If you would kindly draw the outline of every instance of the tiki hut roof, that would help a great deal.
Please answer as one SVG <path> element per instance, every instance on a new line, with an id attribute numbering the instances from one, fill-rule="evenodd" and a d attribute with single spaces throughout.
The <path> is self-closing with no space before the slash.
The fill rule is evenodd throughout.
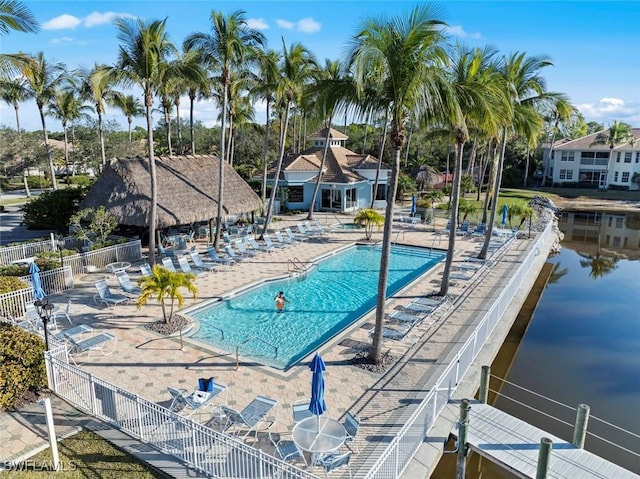
<path id="1" fill-rule="evenodd" d="M 207 220 L 217 217 L 218 178 L 218 157 L 211 155 L 189 155 L 185 156 L 156 157 L 156 166 L 158 190 L 157 217 L 156 228 L 162 228 Z M 82 208 L 105 206 L 108 212 L 116 216 L 120 224 L 141 227 L 148 226 L 150 207 L 150 194 L 151 188 L 148 158 L 136 157 L 137 158 L 113 159 L 108 163 L 82 204 Z M 259 209 L 262 205 L 260 199 L 247 183 L 241 178 L 231 166 L 225 163 L 224 168 L 224 189 L 223 210 L 225 215 L 246 213 Z"/>

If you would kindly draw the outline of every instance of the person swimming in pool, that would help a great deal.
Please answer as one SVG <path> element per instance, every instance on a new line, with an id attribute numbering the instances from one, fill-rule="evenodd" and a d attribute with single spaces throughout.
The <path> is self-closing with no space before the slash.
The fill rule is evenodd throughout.
<path id="1" fill-rule="evenodd" d="M 283 312 L 285 304 L 285 303 L 289 301 L 285 298 L 284 293 L 285 292 L 281 291 L 276 295 L 275 299 L 276 307 L 278 313 L 279 313 Z"/>

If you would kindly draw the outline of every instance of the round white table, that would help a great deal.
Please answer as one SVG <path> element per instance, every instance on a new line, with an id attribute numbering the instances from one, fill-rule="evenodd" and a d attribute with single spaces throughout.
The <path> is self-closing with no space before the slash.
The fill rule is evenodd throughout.
<path id="1" fill-rule="evenodd" d="M 313 416 L 296 423 L 293 429 L 292 434 L 293 441 L 302 449 L 312 453 L 312 464 L 316 464 L 318 457 L 322 454 L 332 452 L 338 449 L 344 443 L 346 436 L 346 431 L 343 425 L 336 420 L 325 416 Z"/>
<path id="2" fill-rule="evenodd" d="M 106 265 L 106 269 L 112 274 L 116 274 L 117 272 L 124 271 L 125 271 L 132 266 L 130 262 L 113 262 L 115 263 L 110 263 Z"/>

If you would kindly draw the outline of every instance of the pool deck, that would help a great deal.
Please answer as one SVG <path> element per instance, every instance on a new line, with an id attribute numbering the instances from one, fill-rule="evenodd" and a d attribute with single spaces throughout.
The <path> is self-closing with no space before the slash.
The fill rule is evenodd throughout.
<path id="1" fill-rule="evenodd" d="M 387 445 L 387 439 L 403 425 L 427 390 L 432 378 L 446 366 L 451 351 L 477 322 L 510 274 L 515 270 L 531 241 L 520 239 L 498 253 L 502 257 L 467 281 L 459 281 L 450 287 L 451 302 L 434 314 L 435 322 L 416 326 L 403 341 L 384 340 L 383 350 L 399 359 L 384 374 L 374 374 L 349 363 L 355 354 L 370 343 L 369 332 L 375 321 L 375 311 L 360 320 L 320 350 L 326 363 L 325 392 L 329 416 L 341 419 L 346 410 L 359 415 L 362 421 L 357 441 L 360 452 L 353 457 L 352 471 L 364 473 Z M 211 351 L 185 340 L 182 349 L 177 335 L 166 339 L 142 327 L 161 317 L 160 305 L 150 304 L 138 311 L 134 302 L 111 309 L 93 305 L 94 281 L 99 274 L 88 274 L 77 280 L 71 294 L 51 297 L 54 304 L 62 306 L 71 298 L 73 324 L 89 324 L 95 329 L 117 335 L 118 341 L 116 353 L 105 357 L 98 354 L 83 359 L 82 368 L 103 379 L 158 403 L 169 404 L 168 386 L 195 389 L 199 378 L 213 376 L 217 382 L 228 386 L 228 405 L 241 409 L 259 394 L 278 400 L 280 406 L 277 421 L 272 430 L 286 433 L 292 429 L 291 403 L 295 401 L 307 399 L 310 393 L 311 374 L 305 362 L 284 373 L 240 360 L 240 368 L 235 371 L 235 354 Z M 219 297 L 265 278 L 284 276 L 288 273 L 288 260 L 296 257 L 302 261 L 308 261 L 355 242 L 364 240 L 363 231 L 338 230 L 325 237 L 298 244 L 227 267 L 222 265 L 217 271 L 195 281 L 199 290 L 198 302 Z M 394 229 L 398 243 L 447 249 L 447 237 L 435 235 L 433 225 L 398 224 Z M 443 268 L 441 264 L 388 300 L 387 313 L 414 297 L 438 292 Z M 408 471 L 424 477 L 435 466 L 441 445 L 425 445 Z M 34 430 L 34 440 L 10 441 L 0 460 L 18 457 L 44 437 L 39 430 Z M 481 243 L 468 238 L 456 240 L 456 261 L 475 250 Z M 497 330 L 493 353 L 487 353 L 480 364 L 488 364 L 501 344 L 501 332 Z M 278 229 L 293 225 L 305 217 L 287 217 L 273 225 Z M 513 300 L 514 319 L 529 290 Z M 326 226 L 336 222 L 333 216 L 320 213 L 315 216 Z M 266 435 L 260 434 L 256 445 L 270 451 Z M 440 432 L 444 435 L 456 417 L 450 417 L 443 423 Z M 119 291 L 116 279 L 110 276 L 106 278 L 113 292 Z M 474 391 L 480 367 L 469 383 L 468 391 Z M 134 282 L 140 275 L 135 263 L 129 272 Z M 185 309 L 197 303 L 186 297 Z M 374 241 L 382 238 L 382 232 L 374 232 Z M 542 264 L 547 256 L 544 250 L 539 256 Z M 202 252 L 206 249 L 202 242 L 197 248 Z M 0 439 L 4 427 L 0 420 Z M 532 283 L 538 272 L 532 272 Z"/>

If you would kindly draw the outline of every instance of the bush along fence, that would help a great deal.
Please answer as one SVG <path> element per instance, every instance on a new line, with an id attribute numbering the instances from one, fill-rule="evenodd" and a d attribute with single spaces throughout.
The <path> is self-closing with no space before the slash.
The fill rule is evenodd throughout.
<path id="1" fill-rule="evenodd" d="M 65 266 L 70 266 L 74 275 L 80 275 L 93 272 L 104 269 L 109 263 L 126 261 L 127 262 L 133 262 L 142 259 L 142 248 L 140 240 L 133 240 L 126 243 L 119 244 L 95 250 L 64 257 L 63 259 Z"/>
<path id="2" fill-rule="evenodd" d="M 19 245 L 0 247 L 0 264 L 6 265 L 33 257 L 39 253 L 53 251 L 57 250 L 53 239 L 40 241 L 24 243 Z"/>

